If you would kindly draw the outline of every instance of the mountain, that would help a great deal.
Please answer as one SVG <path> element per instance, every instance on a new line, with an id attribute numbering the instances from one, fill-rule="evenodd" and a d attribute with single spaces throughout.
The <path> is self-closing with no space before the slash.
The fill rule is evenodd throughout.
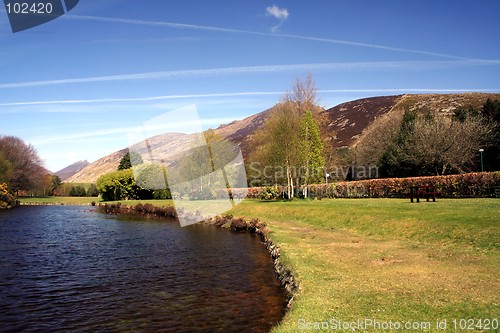
<path id="1" fill-rule="evenodd" d="M 144 141 L 134 145 L 131 148 L 142 155 L 145 160 L 150 158 L 148 156 L 172 156 L 180 152 L 181 152 L 193 142 L 194 136 L 185 134 L 173 133 L 169 133 L 165 134 L 159 135 L 147 139 L 147 143 Z M 96 181 L 101 175 L 117 170 L 120 161 L 128 151 L 128 147 L 103 157 L 87 166 L 67 180 L 67 182 L 84 183 L 91 183 Z"/>
<path id="2" fill-rule="evenodd" d="M 371 97 L 343 103 L 329 109 L 319 111 L 320 125 L 321 132 L 326 139 L 330 141 L 333 148 L 358 145 L 370 131 L 380 130 L 381 119 L 395 116 L 405 110 L 436 111 L 444 116 L 449 116 L 457 109 L 465 109 L 471 107 L 479 110 L 488 98 L 500 100 L 500 94 L 474 93 L 464 93 L 460 94 L 423 94 Z M 239 145 L 246 160 L 250 156 L 255 148 L 251 144 L 251 140 L 254 133 L 261 127 L 274 108 L 270 108 L 247 118 L 222 125 L 215 129 L 216 134 Z M 190 135 L 174 133 L 169 133 L 156 136 L 148 139 L 149 151 L 144 142 L 135 145 L 134 150 L 140 152 L 146 160 L 149 154 L 167 156 L 174 155 L 183 150 L 193 142 L 194 137 Z M 70 182 L 95 182 L 100 175 L 116 170 L 120 160 L 128 150 L 122 149 L 98 160 L 66 180 Z"/>
<path id="3" fill-rule="evenodd" d="M 56 175 L 62 180 L 60 181 L 65 181 L 83 169 L 90 164 L 87 160 L 83 160 L 85 161 L 79 161 L 72 164 L 54 173 Z"/>

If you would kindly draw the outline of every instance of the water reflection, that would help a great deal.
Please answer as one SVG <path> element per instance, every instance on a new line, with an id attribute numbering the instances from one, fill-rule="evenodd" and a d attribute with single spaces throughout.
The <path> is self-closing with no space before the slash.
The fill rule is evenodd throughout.
<path id="1" fill-rule="evenodd" d="M 180 228 L 176 222 L 141 221 L 101 214 L 84 207 L 50 207 L 23 207 L 0 214 L 0 331 L 60 331 L 83 332 L 99 331 L 204 332 L 266 332 L 282 317 L 284 305 L 284 296 L 274 275 L 271 260 L 264 247 L 255 236 L 245 233 L 233 233 L 202 225 Z"/>

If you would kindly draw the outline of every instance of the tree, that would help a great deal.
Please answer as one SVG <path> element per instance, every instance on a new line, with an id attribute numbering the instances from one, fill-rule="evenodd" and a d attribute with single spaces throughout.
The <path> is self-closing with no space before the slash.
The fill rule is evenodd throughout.
<path id="1" fill-rule="evenodd" d="M 322 170 L 325 163 L 323 149 L 323 143 L 320 136 L 319 128 L 314 119 L 311 111 L 306 111 L 305 115 L 304 115 L 300 124 L 300 142 L 301 148 L 300 155 L 302 159 L 301 164 L 300 175 L 304 192 L 304 197 L 308 197 L 307 189 L 307 185 L 322 178 Z"/>
<path id="2" fill-rule="evenodd" d="M 165 167 L 158 164 L 142 164 L 134 167 L 134 172 L 136 184 L 143 189 L 150 190 L 162 190 L 167 188 L 167 184 L 166 171 Z"/>
<path id="3" fill-rule="evenodd" d="M 0 152 L 5 160 L 6 160 L 13 166 L 12 175 L 7 182 L 12 190 L 16 192 L 23 190 L 29 191 L 41 186 L 42 179 L 46 172 L 42 166 L 43 163 L 35 149 L 32 145 L 28 145 L 22 140 L 16 137 L 8 136 L 0 137 Z"/>
<path id="4" fill-rule="evenodd" d="M 89 197 L 96 197 L 100 194 L 99 193 L 95 184 L 92 183 L 87 191 L 86 195 Z"/>
<path id="5" fill-rule="evenodd" d="M 479 149 L 491 139 L 494 127 L 484 116 L 470 112 L 460 112 L 450 119 L 446 117 L 429 113 L 421 114 L 415 111 L 407 111 L 402 121 L 400 131 L 393 142 L 382 156 L 380 163 L 383 176 L 394 177 L 401 177 L 427 175 L 441 175 L 454 172 L 461 173 L 474 170 Z"/>
<path id="6" fill-rule="evenodd" d="M 484 162 L 485 170 L 500 170 L 500 101 L 488 99 L 485 103 L 482 108 L 482 112 L 484 116 L 492 122 L 495 126 L 495 132 L 488 148 L 487 146 L 484 153 Z"/>
<path id="7" fill-rule="evenodd" d="M 483 115 L 498 123 L 500 123 L 500 101 L 496 100 L 494 101 L 489 98 L 488 98 L 484 105 L 483 104 L 482 111 Z"/>
<path id="8" fill-rule="evenodd" d="M 408 137 L 413 132 L 418 113 L 416 110 L 406 109 L 402 118 L 398 133 L 390 143 L 380 158 L 379 162 L 381 175 L 384 177 L 405 177 L 419 175 L 414 173 L 418 170 L 415 166 L 409 159 L 411 146 L 408 143 Z"/>
<path id="9" fill-rule="evenodd" d="M 13 166 L 11 162 L 4 158 L 2 153 L 0 150 L 0 183 L 7 183 L 12 178 L 14 170 Z"/>
<path id="10" fill-rule="evenodd" d="M 477 117 L 481 114 L 480 113 L 472 107 L 467 108 L 469 109 L 459 109 L 455 110 L 452 119 L 455 121 L 463 122 L 471 118 Z"/>
<path id="11" fill-rule="evenodd" d="M 70 196 L 77 197 L 82 197 L 86 196 L 86 192 L 84 187 L 80 185 L 76 185 L 76 186 L 71 187 L 69 194 Z"/>
<path id="12" fill-rule="evenodd" d="M 265 170 L 272 168 L 275 184 L 286 183 L 286 190 L 285 197 L 293 198 L 295 185 L 305 184 L 309 181 L 313 165 L 309 163 L 314 161 L 318 165 L 324 166 L 324 160 L 318 159 L 322 153 L 322 148 L 318 141 L 319 131 L 313 117 L 320 109 L 316 104 L 316 88 L 312 76 L 308 75 L 305 81 L 297 79 L 292 91 L 284 95 L 281 101 L 272 111 L 261 130 L 256 133 L 253 139 L 253 144 L 259 146 L 256 153 L 253 157 L 254 161 L 260 162 Z M 305 116 L 309 110 L 311 116 Z M 300 176 L 303 168 L 304 175 Z M 312 145 L 309 140 L 315 141 Z"/>
<path id="13" fill-rule="evenodd" d="M 479 149 L 491 139 L 493 131 L 493 125 L 483 117 L 477 116 L 468 118 L 463 121 L 452 121 L 443 117 L 436 117 L 431 120 L 427 120 L 420 118 L 416 121 L 414 130 L 410 136 L 408 142 L 412 149 L 410 150 L 411 154 L 408 158 L 413 163 L 418 166 L 428 174 L 442 175 L 448 173 L 460 173 L 474 171 L 477 164 Z"/>
<path id="14" fill-rule="evenodd" d="M 274 181 L 277 183 L 283 180 L 286 184 L 286 197 L 292 199 L 293 195 L 295 171 L 300 162 L 300 136 L 296 134 L 300 133 L 300 115 L 297 108 L 291 102 L 285 100 L 276 107 L 271 115 L 266 121 L 261 131 L 256 137 L 259 147 L 258 152 L 255 158 L 263 164 L 264 168 L 271 167 L 275 169 L 274 176 Z"/>
<path id="15" fill-rule="evenodd" d="M 60 177 L 56 175 L 49 175 L 50 179 L 50 192 L 52 196 L 53 196 L 56 190 L 62 183 Z"/>
<path id="16" fill-rule="evenodd" d="M 132 168 L 132 167 L 143 163 L 143 161 L 142 156 L 138 153 L 134 151 L 129 151 L 124 155 L 120 161 L 118 168 L 118 170 L 124 170 Z"/>
<path id="17" fill-rule="evenodd" d="M 125 169 L 103 175 L 96 181 L 96 186 L 101 196 L 105 201 L 114 200 L 145 199 L 141 194 L 143 189 L 137 185 L 134 176 L 132 169 Z M 151 190 L 146 192 L 151 193 Z"/>

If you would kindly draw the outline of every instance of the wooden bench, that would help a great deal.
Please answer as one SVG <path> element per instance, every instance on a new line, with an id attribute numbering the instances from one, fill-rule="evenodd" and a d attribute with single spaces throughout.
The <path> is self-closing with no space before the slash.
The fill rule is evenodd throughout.
<path id="1" fill-rule="evenodd" d="M 412 203 L 414 202 L 414 198 L 418 204 L 420 202 L 420 198 L 425 198 L 428 203 L 432 197 L 432 202 L 436 202 L 436 197 L 441 194 L 440 193 L 436 191 L 436 187 L 432 185 L 423 185 L 419 186 L 410 186 L 409 188 L 409 192 L 407 195 Z"/>

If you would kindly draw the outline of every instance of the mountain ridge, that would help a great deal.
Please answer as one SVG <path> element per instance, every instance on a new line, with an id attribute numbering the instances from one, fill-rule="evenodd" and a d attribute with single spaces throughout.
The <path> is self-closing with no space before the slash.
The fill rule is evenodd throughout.
<path id="1" fill-rule="evenodd" d="M 60 178 L 61 181 L 65 181 L 83 169 L 91 163 L 86 160 L 80 160 L 54 173 L 56 175 Z"/>
<path id="2" fill-rule="evenodd" d="M 488 98 L 500 100 L 500 94 L 484 93 L 461 93 L 459 94 L 409 94 L 371 97 L 345 102 L 328 109 L 319 111 L 320 115 L 324 120 L 320 125 L 322 133 L 326 133 L 325 139 L 329 141 L 333 149 L 347 146 L 351 147 L 360 143 L 368 132 L 377 128 L 376 124 L 382 119 L 402 112 L 406 109 L 415 110 L 432 110 L 447 117 L 456 109 L 473 107 L 479 109 Z M 245 159 L 249 158 L 255 148 L 251 144 L 252 138 L 258 129 L 262 127 L 266 119 L 275 107 L 274 106 L 265 110 L 240 120 L 233 121 L 219 126 L 214 130 L 219 137 L 226 139 L 240 146 Z M 95 182 L 100 175 L 116 170 L 120 160 L 127 151 L 126 148 L 110 154 L 90 164 L 67 180 L 69 182 Z M 148 138 L 148 143 L 152 148 L 154 153 L 167 154 L 173 154 L 180 151 L 191 142 L 186 134 L 167 133 Z M 144 143 L 137 143 L 134 149 L 139 151 L 147 159 Z"/>

